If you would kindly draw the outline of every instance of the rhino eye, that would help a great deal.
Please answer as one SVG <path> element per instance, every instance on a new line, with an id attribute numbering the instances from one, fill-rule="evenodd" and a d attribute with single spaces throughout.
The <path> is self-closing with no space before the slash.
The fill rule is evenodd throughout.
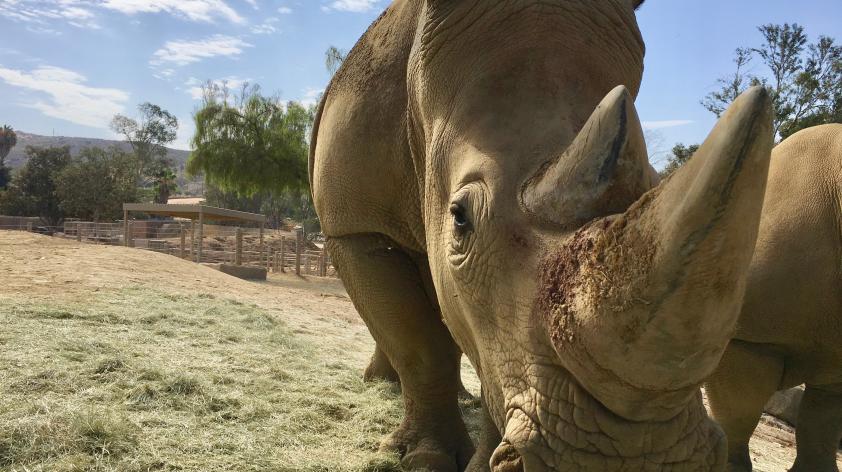
<path id="1" fill-rule="evenodd" d="M 470 222 L 466 214 L 465 208 L 455 202 L 450 208 L 450 212 L 452 217 L 455 235 L 459 237 L 465 236 L 470 229 Z"/>

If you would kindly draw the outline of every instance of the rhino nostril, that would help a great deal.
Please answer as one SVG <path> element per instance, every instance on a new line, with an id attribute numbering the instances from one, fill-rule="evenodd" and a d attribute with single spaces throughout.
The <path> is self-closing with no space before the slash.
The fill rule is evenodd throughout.
<path id="1" fill-rule="evenodd" d="M 499 446 L 495 449 L 490 462 L 491 472 L 524 472 L 523 461 L 521 455 L 513 445 L 504 439 Z"/>

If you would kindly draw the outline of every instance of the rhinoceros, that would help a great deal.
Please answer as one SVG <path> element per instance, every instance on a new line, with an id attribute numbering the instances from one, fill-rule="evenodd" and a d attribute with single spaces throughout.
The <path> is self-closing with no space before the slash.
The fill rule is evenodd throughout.
<path id="1" fill-rule="evenodd" d="M 837 472 L 836 453 L 842 433 L 842 281 L 842 124 L 810 128 L 794 135 L 777 146 L 773 151 L 768 184 L 755 253 L 749 272 L 747 289 L 736 335 L 728 348 L 720 366 L 706 385 L 713 413 L 728 435 L 730 471 L 751 471 L 748 443 L 766 403 L 775 391 L 806 383 L 806 390 L 798 413 L 797 430 L 797 458 L 792 472 Z"/>
<path id="2" fill-rule="evenodd" d="M 634 13 L 642 0 L 515 0 L 509 1 L 395 0 L 360 39 L 332 80 L 320 105 L 311 144 L 311 188 L 328 249 L 353 302 L 377 343 L 371 375 L 391 364 L 401 383 L 406 418 L 380 447 L 400 452 L 403 466 L 437 471 L 648 470 L 695 471 L 724 469 L 727 445 L 721 430 L 704 412 L 699 386 L 716 367 L 734 331 L 759 222 L 772 143 L 771 100 L 766 89 L 753 88 L 733 103 L 692 161 L 654 189 L 641 126 L 633 103 L 642 78 L 644 46 Z M 480 447 L 472 445 L 458 407 L 460 357 L 467 355 L 481 382 L 490 427 Z"/>

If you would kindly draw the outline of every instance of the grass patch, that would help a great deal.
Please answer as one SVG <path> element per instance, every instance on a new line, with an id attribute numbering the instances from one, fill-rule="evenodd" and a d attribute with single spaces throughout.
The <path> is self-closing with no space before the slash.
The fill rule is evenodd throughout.
<path id="1" fill-rule="evenodd" d="M 0 470 L 19 471 L 318 471 L 322 472 L 359 471 L 382 472 L 399 470 L 395 457 L 376 453 L 378 441 L 400 423 L 402 410 L 399 394 L 388 385 L 362 383 L 361 371 L 292 332 L 277 315 L 250 304 L 206 294 L 193 296 L 173 295 L 142 288 L 101 290 L 82 303 L 34 303 L 25 299 L 0 299 L 0 325 L 4 326 L 0 354 L 0 398 Z"/>

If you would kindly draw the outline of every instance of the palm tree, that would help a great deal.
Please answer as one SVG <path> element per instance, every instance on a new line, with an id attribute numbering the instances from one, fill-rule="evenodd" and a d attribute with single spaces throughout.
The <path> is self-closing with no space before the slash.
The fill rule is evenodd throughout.
<path id="1" fill-rule="evenodd" d="M 15 131 L 7 125 L 4 125 L 0 130 L 0 167 L 4 166 L 4 161 L 10 152 L 17 144 L 17 137 Z"/>
<path id="2" fill-rule="evenodd" d="M 169 168 L 165 168 L 155 174 L 155 194 L 154 203 L 166 204 L 168 201 L 171 194 L 177 191 L 177 175 Z"/>
<path id="3" fill-rule="evenodd" d="M 7 125 L 4 125 L 0 130 L 0 189 L 6 189 L 11 179 L 11 171 L 5 164 L 5 159 L 17 143 L 17 136 L 13 129 Z"/>

